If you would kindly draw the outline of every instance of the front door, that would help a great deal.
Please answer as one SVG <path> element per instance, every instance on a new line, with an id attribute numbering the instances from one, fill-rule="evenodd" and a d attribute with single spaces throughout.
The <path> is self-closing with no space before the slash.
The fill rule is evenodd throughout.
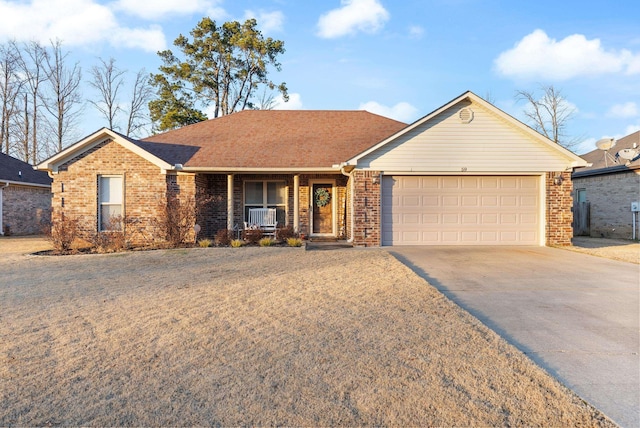
<path id="1" fill-rule="evenodd" d="M 333 183 L 318 183 L 312 183 L 312 209 L 313 213 L 312 224 L 312 233 L 318 235 L 330 235 L 334 234 L 333 208 L 334 204 Z"/>

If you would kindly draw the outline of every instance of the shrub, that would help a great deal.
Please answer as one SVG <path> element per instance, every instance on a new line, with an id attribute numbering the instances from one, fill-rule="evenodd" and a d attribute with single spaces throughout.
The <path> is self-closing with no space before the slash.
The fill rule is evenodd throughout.
<path id="1" fill-rule="evenodd" d="M 298 247 L 302 246 L 302 239 L 294 237 L 291 237 L 286 240 L 288 246 L 293 247 Z"/>
<path id="2" fill-rule="evenodd" d="M 199 247 L 204 248 L 210 247 L 212 245 L 212 241 L 209 239 L 200 239 L 198 243 Z"/>
<path id="3" fill-rule="evenodd" d="M 166 201 L 160 201 L 158 209 L 159 214 L 155 219 L 154 223 L 163 239 L 172 247 L 178 247 L 186 244 L 188 239 L 193 239 L 193 228 L 196 220 L 195 205 L 195 198 L 187 198 L 182 202 L 174 195 L 168 195 Z"/>
<path id="4" fill-rule="evenodd" d="M 218 230 L 214 239 L 215 245 L 218 246 L 228 246 L 233 238 L 232 234 L 233 232 L 229 230 L 225 229 L 221 229 L 219 230 Z"/>
<path id="5" fill-rule="evenodd" d="M 230 243 L 231 247 L 236 248 L 242 247 L 244 243 L 243 242 L 242 240 L 237 239 L 233 239 Z"/>
<path id="6" fill-rule="evenodd" d="M 287 226 L 282 228 L 278 229 L 277 234 L 278 239 L 285 241 L 286 241 L 290 238 L 298 237 L 292 226 Z"/>
<path id="7" fill-rule="evenodd" d="M 276 243 L 275 239 L 274 239 L 270 237 L 264 237 L 258 241 L 258 244 L 262 247 L 266 247 L 274 245 Z"/>
<path id="8" fill-rule="evenodd" d="M 61 253 L 65 253 L 70 251 L 74 241 L 78 236 L 78 220 L 63 214 L 52 218 L 52 225 L 45 230 L 47 238 L 52 244 L 56 252 Z"/>
<path id="9" fill-rule="evenodd" d="M 250 244 L 257 244 L 263 237 L 263 233 L 261 230 L 257 229 L 249 229 L 244 232 L 244 239 Z"/>
<path id="10" fill-rule="evenodd" d="M 91 243 L 95 251 L 99 253 L 105 253 L 122 251 L 127 248 L 127 242 L 125 233 L 127 220 L 121 216 L 115 216 L 110 218 L 106 225 L 107 230 L 96 233 L 87 237 L 87 241 Z"/>

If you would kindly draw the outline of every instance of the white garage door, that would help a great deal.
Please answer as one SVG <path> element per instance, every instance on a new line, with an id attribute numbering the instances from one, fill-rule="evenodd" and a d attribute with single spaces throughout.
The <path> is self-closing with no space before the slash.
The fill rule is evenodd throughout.
<path id="1" fill-rule="evenodd" d="M 540 230 L 540 201 L 539 176 L 385 176 L 383 180 L 382 199 L 382 245 L 538 245 Z"/>

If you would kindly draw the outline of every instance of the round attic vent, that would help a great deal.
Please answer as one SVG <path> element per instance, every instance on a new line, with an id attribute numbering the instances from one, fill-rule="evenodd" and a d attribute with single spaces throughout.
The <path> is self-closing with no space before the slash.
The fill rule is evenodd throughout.
<path id="1" fill-rule="evenodd" d="M 458 116 L 459 114 L 459 118 L 462 123 L 469 123 L 472 121 L 474 116 L 473 112 L 470 108 L 466 107 L 460 110 Z"/>

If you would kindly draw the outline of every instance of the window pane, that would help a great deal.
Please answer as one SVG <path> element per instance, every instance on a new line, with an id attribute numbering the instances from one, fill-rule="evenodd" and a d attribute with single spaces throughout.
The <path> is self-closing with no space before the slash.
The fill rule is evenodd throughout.
<path id="1" fill-rule="evenodd" d="M 101 205 L 101 210 L 100 221 L 101 219 L 100 229 L 101 231 L 110 230 L 120 230 L 120 223 L 115 221 L 115 217 L 121 216 L 122 212 L 121 209 L 121 205 Z"/>
<path id="2" fill-rule="evenodd" d="M 99 188 L 100 186 L 100 203 L 109 203 L 122 204 L 122 177 L 100 177 Z"/>
<path id="3" fill-rule="evenodd" d="M 263 182 L 245 182 L 245 204 L 263 204 Z"/>
<path id="4" fill-rule="evenodd" d="M 267 182 L 267 204 L 285 204 L 285 187 L 284 183 L 280 182 Z"/>

